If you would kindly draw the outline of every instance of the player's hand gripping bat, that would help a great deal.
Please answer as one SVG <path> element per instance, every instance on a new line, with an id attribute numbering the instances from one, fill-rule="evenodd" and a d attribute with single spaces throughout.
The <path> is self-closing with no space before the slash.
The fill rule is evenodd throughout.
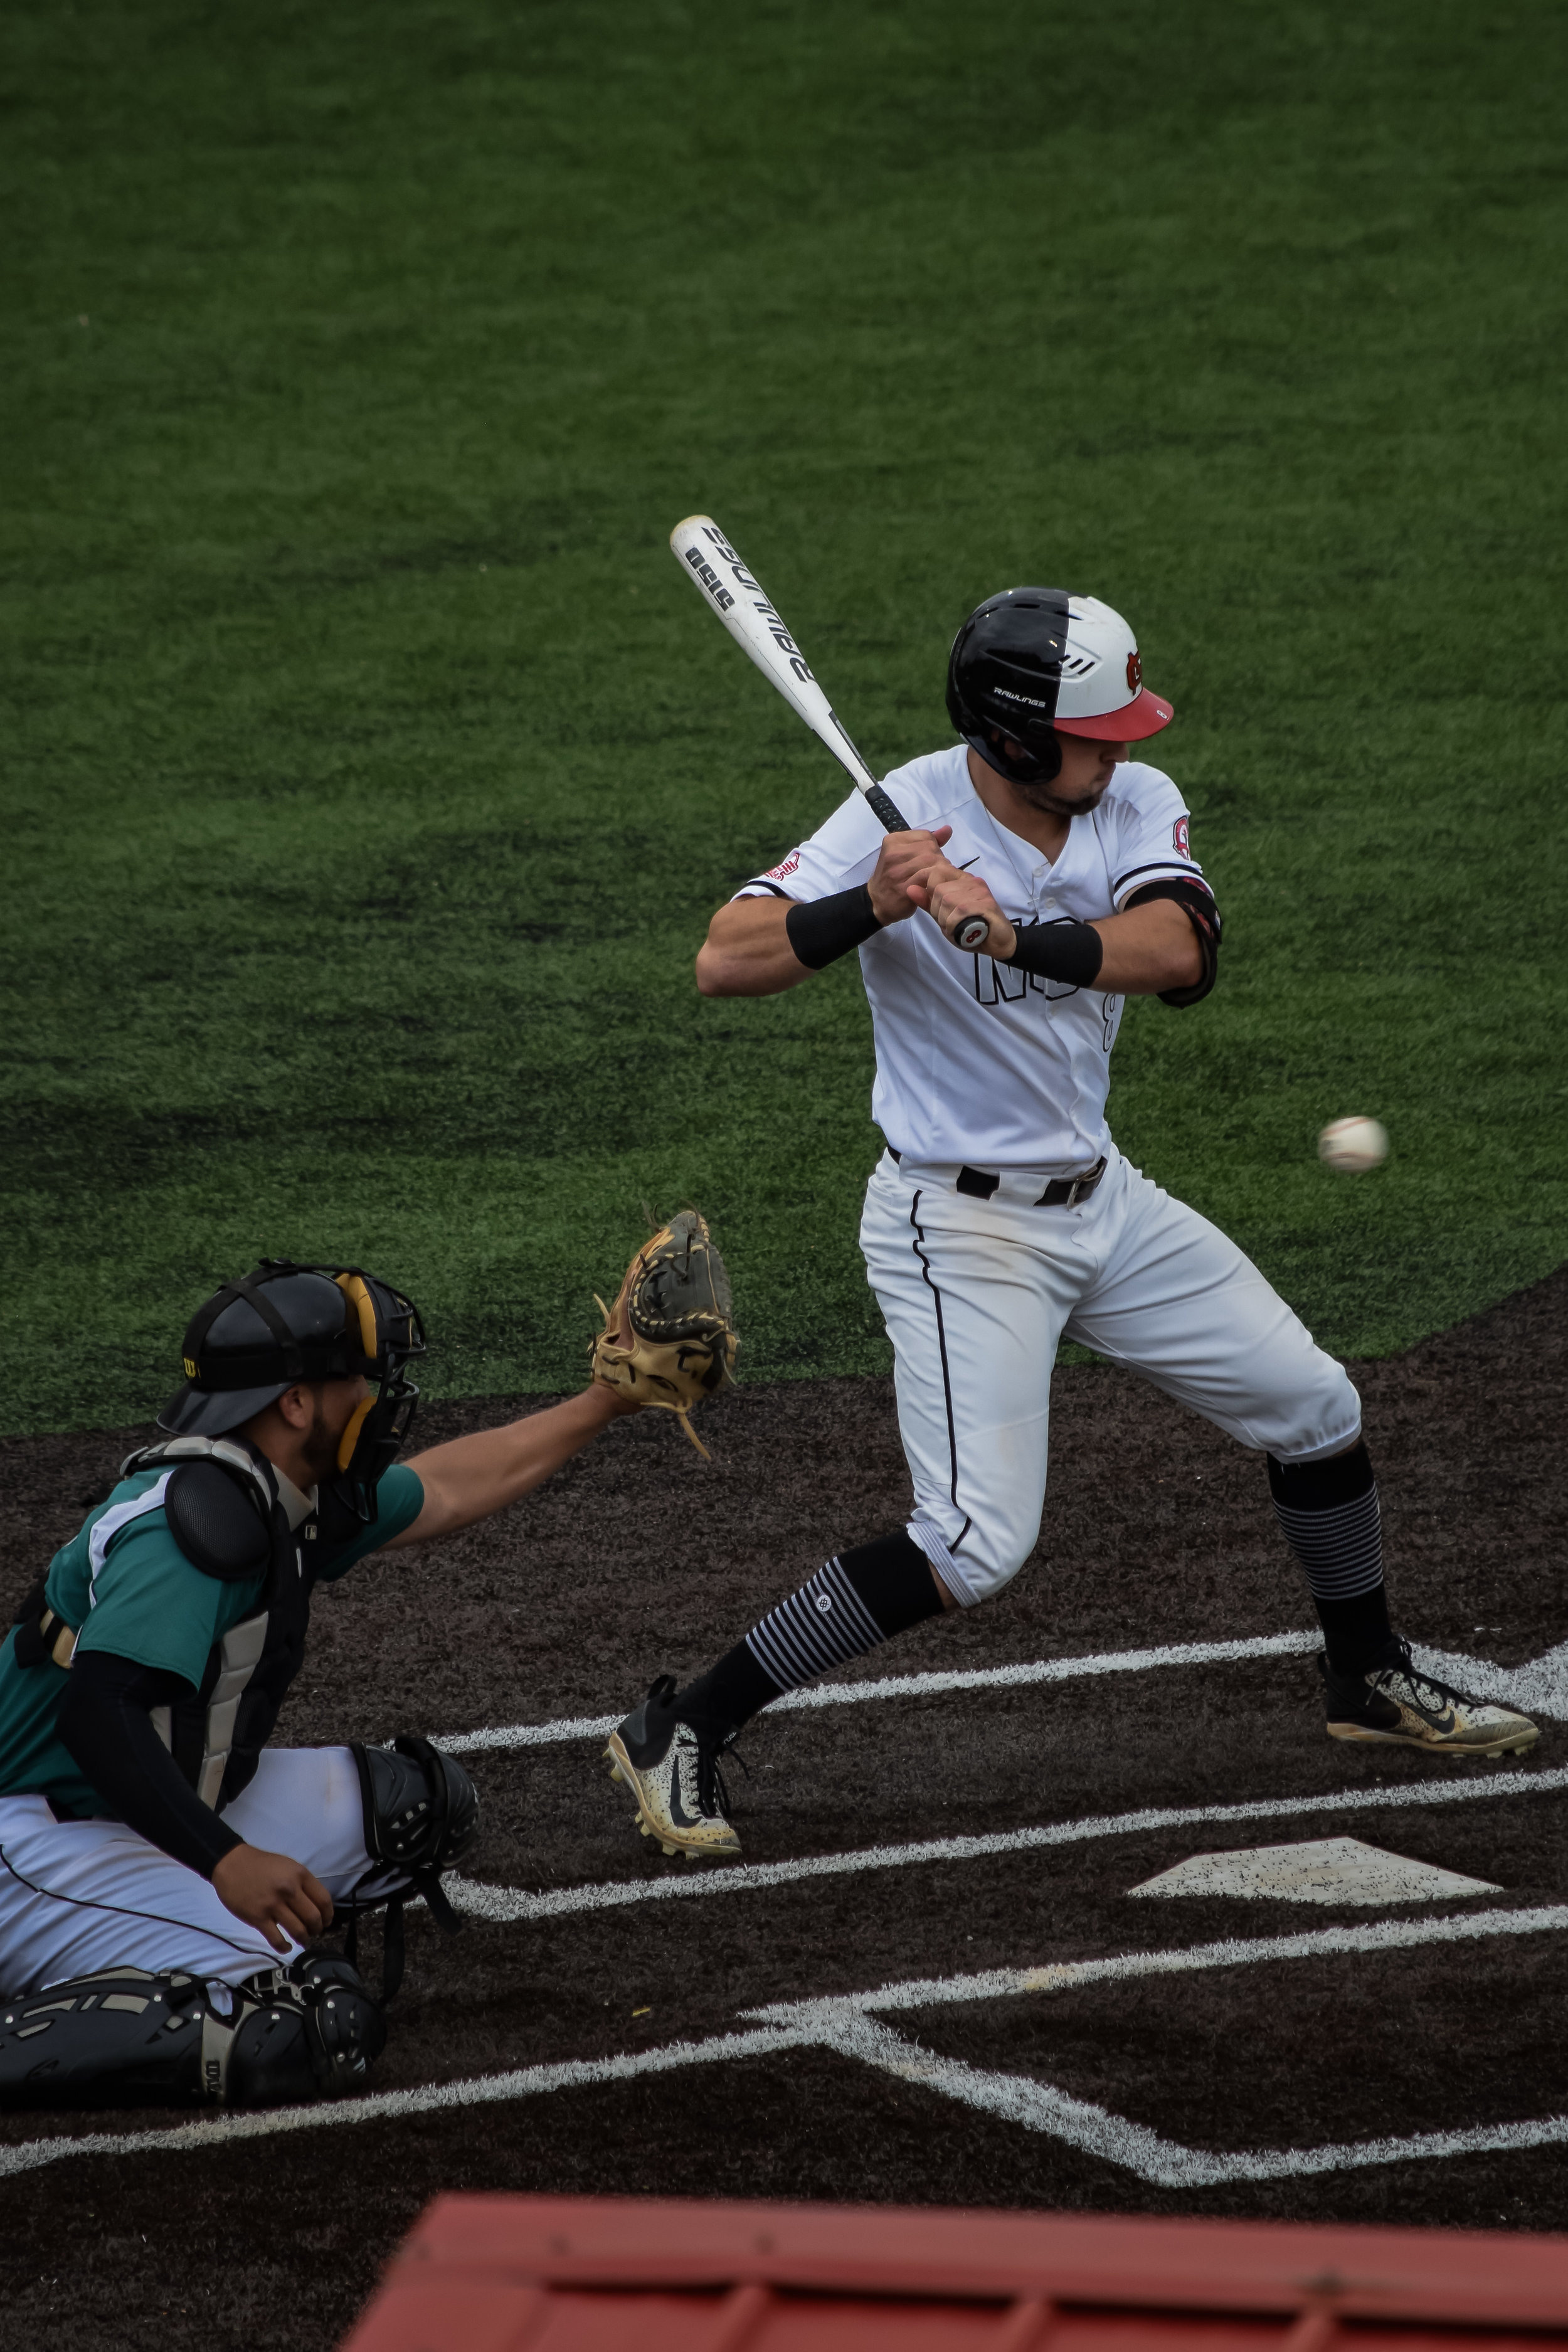
<path id="1" fill-rule="evenodd" d="M 725 626 L 798 715 L 841 763 L 887 832 L 910 830 L 906 819 L 870 772 L 816 680 L 787 626 L 734 547 L 710 518 L 698 514 L 679 522 L 670 535 L 670 547 Z M 979 914 L 961 919 L 951 934 L 953 944 L 964 951 L 979 951 L 990 934 L 988 919 Z"/>

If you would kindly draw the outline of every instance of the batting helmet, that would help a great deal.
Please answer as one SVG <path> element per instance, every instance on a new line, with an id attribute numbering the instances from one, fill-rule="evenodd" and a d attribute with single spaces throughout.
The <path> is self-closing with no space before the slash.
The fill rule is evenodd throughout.
<path id="1" fill-rule="evenodd" d="M 295 1384 L 360 1376 L 377 1383 L 377 1393 L 357 1408 L 338 1449 L 339 1493 L 363 1520 L 374 1520 L 374 1486 L 406 1438 L 419 1392 L 403 1369 L 426 1345 L 419 1312 L 405 1296 L 362 1270 L 266 1259 L 250 1274 L 226 1285 L 205 1302 L 188 1325 L 184 1342 L 184 1384 L 159 1417 L 159 1426 L 174 1433 L 216 1437 L 247 1421 Z"/>
<path id="2" fill-rule="evenodd" d="M 990 766 L 1018 782 L 1047 782 L 1060 772 L 1062 733 L 1121 743 L 1146 738 L 1171 722 L 1173 707 L 1142 687 L 1141 657 L 1126 620 L 1104 603 L 1053 588 L 1020 587 L 989 597 L 967 617 L 953 642 L 948 669 L 947 707 L 956 730 Z"/>

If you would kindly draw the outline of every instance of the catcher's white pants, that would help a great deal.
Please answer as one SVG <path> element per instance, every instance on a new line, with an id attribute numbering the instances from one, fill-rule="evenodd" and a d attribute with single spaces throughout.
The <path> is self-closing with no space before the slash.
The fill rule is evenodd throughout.
<path id="1" fill-rule="evenodd" d="M 297 1954 L 278 1954 L 259 1933 L 227 1912 L 207 1879 L 169 1857 L 123 1823 L 103 1821 L 58 1822 L 41 1795 L 0 1796 L 0 2000 L 112 1968 L 131 1967 L 153 1973 L 184 1972 L 231 1985 Z M 310 1869 L 338 1902 L 360 1889 L 369 1869 L 359 1777 L 348 1748 L 264 1751 L 252 1781 L 221 1816 L 250 1844 L 288 1856 Z M 377 1885 L 395 1884 L 396 1874 L 383 1873 Z"/>
<path id="2" fill-rule="evenodd" d="M 1049 1385 L 1058 1341 L 1064 1335 L 1132 1370 L 1247 1445 L 1293 1462 L 1331 1454 L 1354 1442 L 1362 1419 L 1355 1388 L 1242 1252 L 1209 1222 L 1150 1181 L 1112 1147 L 1100 1186 L 1076 1208 L 1033 1206 L 1053 1171 L 1010 1171 L 988 1201 L 955 1192 L 956 1169 L 880 1160 L 868 1185 L 860 1243 L 893 1348 L 900 1429 L 916 1497 L 909 1531 L 959 1601 L 969 1606 L 992 1595 L 1016 1573 L 1037 1541 L 1047 1482 Z"/>

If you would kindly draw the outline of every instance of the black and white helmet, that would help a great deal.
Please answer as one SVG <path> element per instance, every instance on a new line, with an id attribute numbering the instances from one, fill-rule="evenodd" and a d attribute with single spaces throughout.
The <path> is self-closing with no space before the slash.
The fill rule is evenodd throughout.
<path id="1" fill-rule="evenodd" d="M 1174 715 L 1171 705 L 1144 688 L 1137 642 L 1123 617 L 1100 600 L 1052 588 L 1025 586 L 990 596 L 967 617 L 954 641 L 949 661 L 946 705 L 957 732 L 995 770 L 1020 782 L 1050 782 L 1061 769 L 1060 735 L 1068 734 L 1117 743 L 1142 740 L 1163 729 Z"/>

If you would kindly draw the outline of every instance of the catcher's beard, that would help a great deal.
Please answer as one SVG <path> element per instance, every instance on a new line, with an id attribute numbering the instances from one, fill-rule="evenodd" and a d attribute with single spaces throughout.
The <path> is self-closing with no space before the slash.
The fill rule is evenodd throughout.
<path id="1" fill-rule="evenodd" d="M 318 1391 L 314 1395 L 311 1424 L 308 1433 L 301 1442 L 301 1452 L 311 1475 L 312 1483 L 319 1485 L 334 1475 L 337 1465 L 337 1454 L 342 1433 L 331 1429 L 322 1411 L 321 1395 Z"/>

